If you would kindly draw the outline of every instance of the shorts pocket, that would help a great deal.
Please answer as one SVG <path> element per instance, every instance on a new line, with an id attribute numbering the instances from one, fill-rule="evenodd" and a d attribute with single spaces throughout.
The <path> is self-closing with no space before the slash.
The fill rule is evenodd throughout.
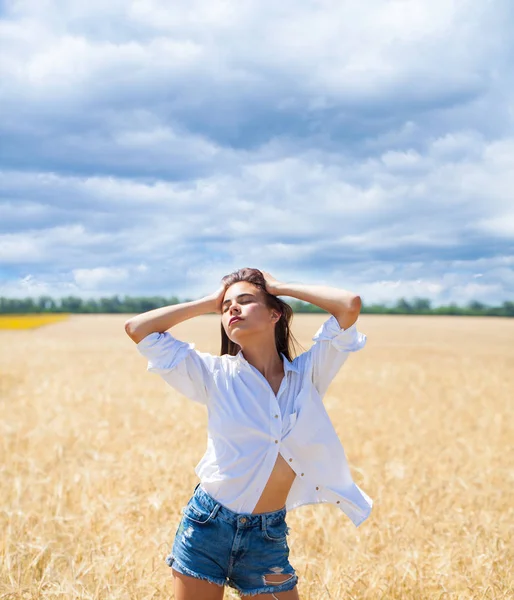
<path id="1" fill-rule="evenodd" d="M 286 541 L 287 535 L 289 533 L 289 529 L 285 520 L 280 521 L 280 522 L 272 524 L 264 522 L 263 529 L 263 537 L 269 541 L 278 542 L 282 542 Z"/>
<path id="2" fill-rule="evenodd" d="M 182 514 L 188 519 L 198 524 L 205 524 L 211 520 L 216 507 L 214 507 L 212 511 L 205 508 L 201 504 L 194 502 L 196 503 L 190 503 L 182 509 Z"/>

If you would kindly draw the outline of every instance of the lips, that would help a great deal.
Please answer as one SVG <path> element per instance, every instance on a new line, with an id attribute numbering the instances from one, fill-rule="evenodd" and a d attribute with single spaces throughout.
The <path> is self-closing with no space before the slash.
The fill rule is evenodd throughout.
<path id="1" fill-rule="evenodd" d="M 238 317 L 234 317 L 230 319 L 229 324 L 230 325 L 237 321 L 243 320 L 242 318 Z"/>

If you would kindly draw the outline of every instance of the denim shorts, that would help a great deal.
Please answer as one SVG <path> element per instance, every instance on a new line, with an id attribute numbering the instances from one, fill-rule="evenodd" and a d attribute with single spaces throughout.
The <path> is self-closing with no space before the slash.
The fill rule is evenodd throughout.
<path id="1" fill-rule="evenodd" d="M 183 516 L 176 532 L 172 550 L 166 561 L 168 565 L 180 573 L 209 581 L 221 586 L 227 585 L 235 589 L 242 595 L 270 594 L 291 590 L 297 585 L 298 577 L 288 559 L 289 551 L 287 540 L 289 529 L 286 523 L 286 507 L 276 511 L 256 514 L 234 512 L 218 502 L 198 484 L 195 488 L 192 496 L 182 511 Z M 276 574 L 291 575 L 281 583 L 272 583 Z M 268 574 L 271 578 L 266 582 Z"/>

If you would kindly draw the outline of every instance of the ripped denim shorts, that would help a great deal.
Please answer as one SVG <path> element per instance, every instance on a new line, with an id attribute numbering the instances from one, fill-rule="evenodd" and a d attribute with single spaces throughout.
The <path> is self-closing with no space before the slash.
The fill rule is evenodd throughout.
<path id="1" fill-rule="evenodd" d="M 213 498 L 198 484 L 189 502 L 182 510 L 183 515 L 175 535 L 172 551 L 166 560 L 167 564 L 180 573 L 208 581 L 221 586 L 227 585 L 235 589 L 242 595 L 271 594 L 291 590 L 297 585 L 298 577 L 288 559 L 289 551 L 287 540 L 289 529 L 286 523 L 286 508 L 271 512 L 254 514 L 248 513 L 236 513 L 222 505 Z M 277 577 L 277 575 L 288 575 L 289 577 Z"/>

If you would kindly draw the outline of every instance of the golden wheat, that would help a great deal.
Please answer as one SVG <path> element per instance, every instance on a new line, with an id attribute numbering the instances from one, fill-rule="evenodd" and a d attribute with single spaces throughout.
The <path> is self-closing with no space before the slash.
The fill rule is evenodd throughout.
<path id="1" fill-rule="evenodd" d="M 330 505 L 303 506 L 288 513 L 290 559 L 299 576 L 298 589 L 302 600 L 341 599 L 507 599 L 513 597 L 514 529 L 513 457 L 514 321 L 495 318 L 361 315 L 358 328 L 369 336 L 366 349 L 350 357 L 328 390 L 325 403 L 344 446 L 356 481 L 376 502 L 368 520 L 356 529 L 338 508 Z M 146 372 L 146 362 L 122 329 L 126 316 L 81 316 L 35 330 L 0 331 L 0 440 L 0 598 L 18 599 L 61 598 L 140 600 L 173 598 L 171 572 L 164 562 L 181 517 L 180 510 L 190 498 L 197 480 L 193 469 L 205 450 L 207 411 L 177 394 L 157 376 Z M 219 352 L 219 316 L 206 315 L 173 328 L 176 336 L 196 343 L 199 350 Z M 296 315 L 292 330 L 306 350 L 325 315 Z M 229 588 L 224 598 L 238 598 Z"/>

